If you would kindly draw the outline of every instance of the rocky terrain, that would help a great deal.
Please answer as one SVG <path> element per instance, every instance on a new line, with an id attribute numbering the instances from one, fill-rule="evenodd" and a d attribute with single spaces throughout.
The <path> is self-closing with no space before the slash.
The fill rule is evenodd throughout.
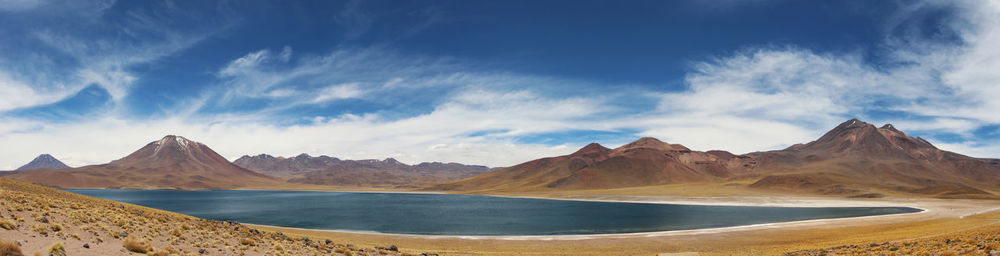
<path id="1" fill-rule="evenodd" d="M 490 171 L 489 167 L 454 163 L 425 162 L 415 165 L 409 165 L 390 158 L 382 160 L 344 160 L 327 156 L 314 157 L 304 154 L 289 158 L 261 154 L 256 156 L 243 156 L 233 163 L 247 169 L 279 178 L 291 183 L 343 186 L 368 187 L 415 187 L 467 178 Z"/>
<path id="2" fill-rule="evenodd" d="M 390 245 L 367 248 L 326 240 L 320 241 L 302 237 L 291 237 L 278 232 L 268 232 L 257 230 L 236 222 L 208 220 L 149 208 L 89 197 L 41 186 L 0 178 L 0 255 L 134 255 L 134 253 L 153 255 L 414 255 L 402 252 L 396 246 Z"/>
<path id="3" fill-rule="evenodd" d="M 1000 229 L 995 224 L 991 226 L 969 230 L 960 230 L 950 234 L 939 236 L 873 243 L 845 245 L 822 249 L 818 249 L 789 252 L 784 255 L 790 256 L 848 255 L 913 255 L 930 256 L 934 255 L 947 256 L 972 255 L 982 255 L 991 256 L 1000 255 Z M 999 221 L 1000 214 L 994 214 L 979 215 L 973 218 L 986 218 Z"/>
<path id="4" fill-rule="evenodd" d="M 619 188 L 671 184 L 716 183 L 732 184 L 757 189 L 797 193 L 859 197 L 881 197 L 887 194 L 902 194 L 946 198 L 997 198 L 994 192 L 1000 190 L 1000 160 L 975 158 L 938 149 L 925 140 L 909 136 L 888 124 L 880 128 L 853 118 L 841 124 L 813 142 L 791 146 L 786 149 L 737 155 L 724 151 L 693 151 L 682 145 L 665 143 L 654 138 L 643 138 L 614 149 L 609 149 L 597 144 L 590 144 L 570 155 L 538 159 L 463 180 L 429 187 L 426 190 L 461 191 L 529 191 Z"/>
<path id="5" fill-rule="evenodd" d="M 116 188 L 139 189 L 227 189 L 251 186 L 266 186 L 284 183 L 268 176 L 247 170 L 233 164 L 204 144 L 189 140 L 183 137 L 170 135 L 159 140 L 151 142 L 128 156 L 105 164 L 66 169 L 50 169 L 19 171 L 3 176 L 13 179 L 62 188 Z"/>
<path id="6" fill-rule="evenodd" d="M 16 169 L 18 171 L 24 170 L 47 169 L 57 169 L 72 168 L 65 164 L 54 157 L 48 154 L 42 154 L 37 157 L 28 163 Z"/>

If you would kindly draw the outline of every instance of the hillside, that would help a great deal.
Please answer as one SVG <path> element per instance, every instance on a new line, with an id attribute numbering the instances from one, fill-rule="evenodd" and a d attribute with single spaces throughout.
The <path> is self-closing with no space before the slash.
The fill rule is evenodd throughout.
<path id="1" fill-rule="evenodd" d="M 151 142 L 128 156 L 106 164 L 94 165 L 68 169 L 20 171 L 4 176 L 8 178 L 62 188 L 117 188 L 140 189 L 227 189 L 252 186 L 263 186 L 281 184 L 282 182 L 267 176 L 250 171 L 234 165 L 204 144 L 189 140 L 183 137 L 170 135 L 159 140 Z"/>
<path id="2" fill-rule="evenodd" d="M 384 246 L 367 248 L 300 237 L 291 237 L 279 232 L 262 231 L 236 222 L 207 220 L 165 211 L 90 197 L 46 187 L 0 178 L 0 255 L 58 255 L 136 255 L 132 253 L 155 255 L 355 255 L 363 251 L 385 255 L 401 255 L 396 246 Z"/>
<path id="3" fill-rule="evenodd" d="M 808 143 L 795 145 L 783 150 L 752 153 L 746 155 L 759 161 L 759 169 L 754 171 L 763 176 L 750 187 L 800 191 L 824 194 L 854 194 L 872 190 L 889 191 L 948 198 L 993 197 L 991 192 L 1000 188 L 1000 160 L 975 158 L 939 149 L 922 138 L 910 136 L 888 124 L 878 128 L 871 124 L 853 119 L 839 125 L 816 140 Z"/>
<path id="4" fill-rule="evenodd" d="M 595 143 L 589 145 L 570 155 L 538 159 L 464 180 L 432 186 L 426 190 L 461 191 L 533 191 L 619 188 L 671 184 L 702 183 L 720 183 L 747 184 L 747 188 L 798 193 L 863 197 L 876 197 L 897 193 L 946 198 L 995 198 L 993 192 L 1000 190 L 1000 160 L 975 158 L 938 149 L 922 138 L 914 138 L 888 124 L 880 128 L 853 118 L 841 124 L 814 141 L 779 150 L 736 155 L 723 151 L 693 151 L 681 145 L 665 143 L 653 138 L 643 138 L 612 150 Z"/>
<path id="5" fill-rule="evenodd" d="M 261 154 L 256 156 L 244 156 L 236 160 L 234 164 L 250 170 L 279 178 L 291 183 L 344 186 L 367 187 L 414 187 L 469 178 L 489 171 L 489 167 L 454 163 L 425 162 L 415 165 L 408 165 L 391 158 L 383 160 L 344 160 L 327 156 L 314 157 L 304 154 L 289 158 Z"/>
<path id="6" fill-rule="evenodd" d="M 28 163 L 16 169 L 18 171 L 26 170 L 45 169 L 57 169 L 70 168 L 70 167 L 49 154 L 41 154 L 34 159 Z"/>
<path id="7" fill-rule="evenodd" d="M 723 151 L 713 151 L 705 152 L 693 151 L 679 144 L 669 144 L 656 139 L 647 137 L 614 149 L 609 149 L 599 144 L 592 143 L 569 155 L 538 159 L 457 182 L 433 186 L 429 189 L 442 190 L 526 190 L 549 189 L 589 189 L 612 188 L 693 182 L 716 182 L 753 168 L 755 164 L 752 160 Z"/>

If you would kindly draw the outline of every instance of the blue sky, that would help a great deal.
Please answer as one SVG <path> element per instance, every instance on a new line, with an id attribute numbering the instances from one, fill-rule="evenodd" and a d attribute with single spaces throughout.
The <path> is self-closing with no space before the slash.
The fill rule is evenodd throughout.
<path id="1" fill-rule="evenodd" d="M 0 0 L 0 145 L 0 169 L 13 169 L 41 153 L 50 153 L 73 166 L 109 162 L 169 133 L 206 143 L 227 158 L 260 153 L 289 156 L 305 153 L 355 159 L 394 157 L 405 162 L 446 161 L 503 166 L 541 157 L 568 153 L 592 141 L 614 147 L 646 135 L 699 150 L 720 149 L 740 153 L 781 148 L 814 139 L 841 121 L 856 117 L 880 125 L 886 122 L 948 150 L 980 157 L 1000 157 L 1000 68 L 1000 5 L 989 1 L 679 1 L 94 1 Z"/>

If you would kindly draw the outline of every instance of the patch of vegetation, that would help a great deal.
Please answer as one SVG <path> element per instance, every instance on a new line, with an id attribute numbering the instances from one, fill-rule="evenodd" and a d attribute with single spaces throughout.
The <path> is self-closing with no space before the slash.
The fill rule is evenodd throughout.
<path id="1" fill-rule="evenodd" d="M 7 256 L 22 256 L 23 254 L 21 250 L 19 245 L 13 242 L 1 239 L 0 240 L 0 255 Z"/>
<path id="2" fill-rule="evenodd" d="M 32 230 L 31 237 L 56 237 L 62 239 L 75 239 L 83 242 L 89 246 L 67 248 L 61 243 L 52 244 L 47 250 L 39 250 L 37 254 L 66 255 L 93 255 L 93 246 L 115 246 L 120 243 L 127 251 L 152 255 L 331 255 L 336 251 L 346 255 L 381 253 L 385 255 L 402 255 L 402 252 L 382 250 L 375 248 L 359 248 L 348 245 L 287 236 L 279 232 L 269 232 L 257 230 L 236 222 L 207 220 L 170 212 L 90 197 L 36 185 L 0 178 L 0 237 L 7 238 L 6 234 L 22 234 L 16 231 L 20 227 Z M 0 241 L 0 256 L 12 255 L 21 256 L 19 243 Z M 39 242 L 34 238 L 28 238 L 28 243 Z"/>
<path id="3" fill-rule="evenodd" d="M 48 255 L 51 256 L 65 256 L 67 255 L 66 250 L 62 243 L 60 242 L 56 242 L 48 248 Z"/>
<path id="4" fill-rule="evenodd" d="M 17 230 L 17 224 L 13 221 L 9 219 L 3 218 L 4 219 L 0 219 L 0 227 L 4 228 L 2 229 L 13 230 Z"/>

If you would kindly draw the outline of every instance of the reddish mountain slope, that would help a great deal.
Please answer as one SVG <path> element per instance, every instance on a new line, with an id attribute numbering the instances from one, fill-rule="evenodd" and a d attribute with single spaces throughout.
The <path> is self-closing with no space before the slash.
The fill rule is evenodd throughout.
<path id="1" fill-rule="evenodd" d="M 179 136 L 169 135 L 160 140 L 152 142 L 124 158 L 105 164 L 68 169 L 23 171 L 6 176 L 8 178 L 63 188 L 120 188 L 143 189 L 221 189 L 282 184 L 281 182 L 267 176 L 250 171 L 234 165 L 205 145 Z"/>
<path id="2" fill-rule="evenodd" d="M 439 185 L 429 188 L 433 190 L 509 190 L 613 188 L 678 183 L 719 181 L 734 174 L 753 167 L 753 161 L 741 156 L 736 156 L 724 151 L 700 152 L 691 150 L 679 144 L 668 144 L 653 138 L 646 137 L 612 150 L 595 143 L 589 145 L 570 155 L 539 159 L 453 183 Z"/>
<path id="3" fill-rule="evenodd" d="M 612 150 L 593 143 L 570 155 L 539 159 L 460 181 L 432 186 L 428 190 L 485 191 L 508 191 L 615 188 L 666 184 L 747 181 L 750 188 L 817 194 L 853 196 L 880 196 L 884 193 L 900 193 L 939 197 L 995 197 L 993 192 L 1000 191 L 1000 160 L 974 158 L 938 149 L 925 140 L 909 136 L 888 124 L 880 128 L 853 118 L 841 124 L 814 141 L 780 150 L 737 155 L 722 151 L 695 152 L 681 145 L 664 143 L 652 138 L 643 138 Z"/>
<path id="4" fill-rule="evenodd" d="M 415 187 L 467 178 L 490 171 L 489 167 L 454 163 L 427 162 L 414 165 L 408 165 L 391 158 L 383 160 L 344 160 L 327 156 L 312 157 L 306 154 L 290 158 L 278 157 L 262 154 L 255 156 L 244 156 L 233 162 L 237 165 L 247 169 L 281 178 L 293 183 L 346 186 L 371 187 Z"/>
<path id="5" fill-rule="evenodd" d="M 972 197 L 989 196 L 989 191 L 1000 189 L 1000 160 L 975 158 L 938 149 L 922 138 L 909 136 L 888 124 L 879 128 L 853 118 L 839 125 L 815 141 L 790 147 L 783 150 L 752 153 L 747 155 L 758 160 L 761 166 L 754 172 L 764 176 L 751 187 L 764 188 L 802 190 L 826 194 L 849 194 L 873 189 L 931 195 L 941 197 Z"/>

